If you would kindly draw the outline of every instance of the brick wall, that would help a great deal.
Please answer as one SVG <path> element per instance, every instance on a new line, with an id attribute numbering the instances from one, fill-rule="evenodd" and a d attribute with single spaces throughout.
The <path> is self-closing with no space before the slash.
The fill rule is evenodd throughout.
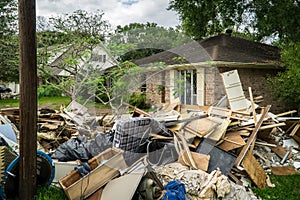
<path id="1" fill-rule="evenodd" d="M 147 94 L 147 98 L 150 104 L 159 104 L 167 102 L 171 101 L 170 100 L 170 92 L 171 92 L 169 87 L 170 79 L 169 71 L 165 71 L 167 70 L 159 72 L 151 72 L 147 73 L 146 89 L 147 91 L 146 96 Z M 161 86 L 165 86 L 164 95 L 163 93 L 162 89 L 161 91 Z M 162 101 L 164 100 L 165 102 Z"/>
<path id="2" fill-rule="evenodd" d="M 244 93 L 247 99 L 251 99 L 249 97 L 249 92 L 248 87 L 251 87 L 253 95 L 253 97 L 262 96 L 263 96 L 264 100 L 264 101 L 258 104 L 263 107 L 264 107 L 269 104 L 272 105 L 271 110 L 272 112 L 277 113 L 281 112 L 286 111 L 283 105 L 277 101 L 275 97 L 272 95 L 269 87 L 267 83 L 267 77 L 270 76 L 274 76 L 279 72 L 273 69 L 259 69 L 239 68 L 238 71 Z M 233 70 L 232 68 L 219 68 L 220 73 Z M 221 80 L 221 75 L 220 78 Z"/>
<path id="3" fill-rule="evenodd" d="M 224 95 L 226 95 L 222 80 L 218 70 L 216 67 L 212 67 L 210 68 L 205 68 L 205 105 L 213 105 L 213 104 L 218 102 Z"/>
<path id="4" fill-rule="evenodd" d="M 249 99 L 248 87 L 252 87 L 252 92 L 254 97 L 260 96 L 264 96 L 264 101 L 258 104 L 263 107 L 269 104 L 272 105 L 271 110 L 272 112 L 277 113 L 286 111 L 283 104 L 281 104 L 272 96 L 266 80 L 268 75 L 274 76 L 278 71 L 267 69 L 257 69 L 240 68 L 238 71 L 239 75 L 246 98 Z M 220 73 L 228 71 L 235 70 L 232 68 L 218 67 L 212 67 L 210 68 L 205 68 L 205 105 L 212 105 L 218 102 L 222 97 L 226 95 L 225 90 Z M 169 87 L 170 79 L 170 75 L 169 71 L 165 71 L 165 83 L 163 84 L 162 80 L 162 73 L 152 72 L 147 74 L 147 98 L 151 104 L 162 104 L 162 95 L 159 91 L 158 88 L 160 85 L 165 85 L 165 101 L 168 102 L 170 101 L 170 93 L 172 93 Z"/>

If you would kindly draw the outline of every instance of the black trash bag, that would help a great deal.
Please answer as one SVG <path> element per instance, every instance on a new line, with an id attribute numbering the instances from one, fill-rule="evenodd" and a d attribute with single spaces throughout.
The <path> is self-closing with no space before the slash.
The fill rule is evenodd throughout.
<path id="1" fill-rule="evenodd" d="M 51 157 L 54 159 L 58 159 L 60 161 L 64 161 L 62 162 L 69 161 L 80 160 L 83 162 L 85 162 L 92 158 L 91 154 L 89 154 L 89 153 L 84 142 L 86 137 L 82 136 L 78 138 L 72 138 L 67 141 L 59 146 Z"/>
<path id="2" fill-rule="evenodd" d="M 90 154 L 94 157 L 95 156 L 102 152 L 106 149 L 112 147 L 112 139 L 113 135 L 109 133 L 98 133 L 94 139 L 87 141 L 86 146 L 87 149 L 89 153 Z"/>

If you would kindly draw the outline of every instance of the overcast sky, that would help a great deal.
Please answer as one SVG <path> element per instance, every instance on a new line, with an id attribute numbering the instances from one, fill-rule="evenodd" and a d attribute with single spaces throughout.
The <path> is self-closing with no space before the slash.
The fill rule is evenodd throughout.
<path id="1" fill-rule="evenodd" d="M 168 7 L 169 0 L 37 0 L 36 3 L 37 12 L 37 16 L 44 16 L 48 17 L 58 15 L 56 14 L 71 13 L 74 11 L 79 9 L 84 10 L 91 12 L 96 10 L 100 10 L 104 12 L 104 18 L 109 21 L 111 25 L 115 26 L 120 25 L 126 25 L 130 23 L 136 22 L 140 23 L 153 22 L 159 25 L 167 27 L 174 27 L 179 24 L 179 20 L 177 14 L 173 11 L 169 11 L 165 9 Z"/>

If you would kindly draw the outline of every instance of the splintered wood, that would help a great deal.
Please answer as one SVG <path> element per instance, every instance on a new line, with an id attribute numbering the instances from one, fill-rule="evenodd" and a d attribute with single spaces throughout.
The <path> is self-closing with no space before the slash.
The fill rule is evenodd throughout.
<path id="1" fill-rule="evenodd" d="M 266 178 L 267 176 L 264 170 L 252 154 L 252 153 L 248 151 L 245 156 L 242 162 L 242 166 L 244 167 L 247 173 L 250 177 L 253 182 L 260 188 L 264 188 L 266 183 Z"/>
<path id="2" fill-rule="evenodd" d="M 260 119 L 255 127 L 255 128 L 252 133 L 248 139 L 248 140 L 245 146 L 244 146 L 236 160 L 235 165 L 237 168 L 241 163 L 246 154 L 253 142 L 256 138 L 256 136 L 265 118 L 266 117 L 271 106 L 269 104 L 264 111 L 264 112 L 260 118 Z"/>

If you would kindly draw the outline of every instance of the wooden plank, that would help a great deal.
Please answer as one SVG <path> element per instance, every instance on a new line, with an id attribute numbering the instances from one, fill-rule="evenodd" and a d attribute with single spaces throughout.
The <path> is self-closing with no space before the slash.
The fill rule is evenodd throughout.
<path id="1" fill-rule="evenodd" d="M 228 109 L 224 108 L 215 107 L 211 106 L 208 111 L 209 116 L 216 116 L 225 117 L 227 118 L 231 117 L 232 111 Z"/>
<path id="2" fill-rule="evenodd" d="M 295 110 L 291 110 L 293 111 L 283 112 L 285 113 L 276 114 L 277 117 L 279 117 L 291 114 L 298 112 Z"/>
<path id="3" fill-rule="evenodd" d="M 255 145 L 259 146 L 263 146 L 272 147 L 274 148 L 278 146 L 277 145 L 263 142 L 256 141 L 255 144 Z"/>
<path id="4" fill-rule="evenodd" d="M 235 175 L 230 172 L 229 171 L 228 175 L 235 183 L 242 186 L 243 185 L 242 181 L 239 180 Z"/>
<path id="5" fill-rule="evenodd" d="M 293 166 L 279 166 L 277 167 L 271 167 L 271 173 L 275 175 L 289 175 L 300 174 L 300 172 L 296 170 Z"/>
<path id="6" fill-rule="evenodd" d="M 257 124 L 257 119 L 256 115 L 255 106 L 253 99 L 252 91 L 251 87 L 248 87 L 250 99 L 252 112 L 255 125 Z"/>
<path id="7" fill-rule="evenodd" d="M 250 133 L 248 130 L 239 130 L 235 131 L 229 131 L 225 134 L 227 135 L 228 134 L 237 134 L 237 135 L 249 137 Z"/>
<path id="8" fill-rule="evenodd" d="M 89 197 L 88 196 L 87 200 L 100 200 L 101 198 L 101 197 L 104 187 L 102 187 L 99 189 Z"/>
<path id="9" fill-rule="evenodd" d="M 283 122 L 281 123 L 272 124 L 268 125 L 262 126 L 261 125 L 260 130 L 264 130 L 273 128 L 287 125 Z"/>
<path id="10" fill-rule="evenodd" d="M 246 144 L 241 151 L 238 156 L 234 164 L 237 168 L 240 165 L 247 152 L 252 144 L 252 143 L 256 138 L 257 133 L 263 122 L 265 117 L 268 115 L 269 110 L 271 106 L 269 104 L 264 111 L 253 131 Z"/>
<path id="11" fill-rule="evenodd" d="M 266 180 L 267 176 L 264 170 L 252 154 L 253 153 L 247 152 L 242 162 L 242 165 L 245 169 L 247 173 L 256 186 L 260 188 L 264 188 L 266 184 Z"/>
<path id="12" fill-rule="evenodd" d="M 300 123 L 297 123 L 296 126 L 295 126 L 290 134 L 290 136 L 292 136 L 296 135 L 300 127 Z"/>

